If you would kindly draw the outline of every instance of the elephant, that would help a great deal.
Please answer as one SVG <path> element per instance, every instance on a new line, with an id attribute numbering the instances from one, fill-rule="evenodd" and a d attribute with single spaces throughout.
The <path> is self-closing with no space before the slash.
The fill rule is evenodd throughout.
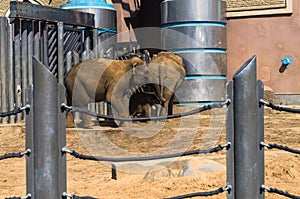
<path id="1" fill-rule="evenodd" d="M 129 118 L 129 102 L 132 88 L 137 88 L 150 82 L 155 82 L 155 78 L 149 73 L 149 69 L 143 60 L 137 57 L 133 57 L 127 60 L 109 60 L 101 58 L 88 60 L 80 63 L 70 69 L 66 75 L 65 79 L 65 83 L 67 98 L 67 106 L 75 106 L 81 108 L 87 108 L 88 103 L 106 101 L 112 105 L 113 112 L 119 117 Z M 90 127 L 90 121 L 89 116 L 82 114 L 82 124 L 84 128 Z M 74 127 L 71 114 L 67 114 L 67 127 Z M 155 90 L 159 92 L 159 87 Z M 118 125 L 122 125 L 121 121 Z M 157 93 L 158 97 L 160 93 Z"/>
<path id="2" fill-rule="evenodd" d="M 186 73 L 182 57 L 179 56 L 171 52 L 166 52 L 162 51 L 153 57 L 148 67 L 153 76 L 157 77 L 159 83 L 160 89 L 157 93 L 162 95 L 158 97 L 163 101 L 163 106 L 164 110 L 162 109 L 163 112 L 159 115 L 169 115 L 173 114 L 173 108 L 172 110 L 175 93 L 180 87 L 183 83 L 185 79 Z"/>
<path id="3" fill-rule="evenodd" d="M 130 99 L 129 110 L 130 115 L 133 117 L 143 117 L 158 116 L 158 111 L 159 107 L 156 106 L 162 104 L 162 102 L 154 92 L 146 92 L 143 90 L 142 92 L 138 92 L 133 94 Z"/>

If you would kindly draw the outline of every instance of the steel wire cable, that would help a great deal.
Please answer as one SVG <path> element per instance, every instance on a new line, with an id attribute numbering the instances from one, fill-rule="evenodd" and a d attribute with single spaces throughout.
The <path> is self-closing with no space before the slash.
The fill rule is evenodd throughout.
<path id="1" fill-rule="evenodd" d="M 160 159 L 164 159 L 178 157 L 191 155 L 202 154 L 215 153 L 224 149 L 224 148 L 228 149 L 230 147 L 230 143 L 228 143 L 224 145 L 219 145 L 216 147 L 210 149 L 202 150 L 194 150 L 185 152 L 170 154 L 161 155 L 153 156 L 136 157 L 116 158 L 112 158 L 96 156 L 80 154 L 73 150 L 68 150 L 64 148 L 62 150 L 63 153 L 68 153 L 75 157 L 79 159 L 86 160 L 100 161 L 115 162 L 120 162 L 139 161 L 153 160 Z"/>
<path id="2" fill-rule="evenodd" d="M 215 190 L 210 191 L 206 192 L 200 192 L 188 194 L 183 195 L 179 196 L 178 196 L 167 198 L 164 199 L 180 199 L 196 197 L 201 196 L 206 197 L 210 196 L 217 195 L 225 191 L 229 191 L 231 190 L 231 186 L 224 186 L 226 187 L 221 187 Z"/>
<path id="3" fill-rule="evenodd" d="M 285 191 L 280 190 L 276 188 L 269 188 L 263 185 L 261 187 L 262 190 L 265 190 L 269 192 L 270 193 L 275 193 L 279 195 L 280 195 L 293 199 L 300 199 L 300 196 L 297 196 L 289 193 Z"/>
<path id="4" fill-rule="evenodd" d="M 265 105 L 270 108 L 278 111 L 281 111 L 293 113 L 300 113 L 300 109 L 297 109 L 286 107 L 276 105 L 270 102 L 267 102 L 262 99 L 260 100 L 260 104 Z"/>
<path id="5" fill-rule="evenodd" d="M 155 121 L 169 119 L 173 119 L 177 118 L 191 115 L 216 108 L 221 108 L 225 105 L 227 105 L 231 102 L 228 100 L 226 102 L 218 103 L 207 105 L 205 105 L 199 108 L 189 111 L 182 113 L 175 114 L 171 115 L 163 116 L 152 117 L 134 118 L 125 118 L 109 116 L 101 114 L 98 114 L 89 110 L 76 107 L 67 106 L 67 105 L 63 103 L 61 106 L 62 111 L 68 110 L 69 111 L 73 112 L 77 112 L 89 115 L 93 117 L 111 120 L 126 121 Z"/>
<path id="6" fill-rule="evenodd" d="M 267 147 L 269 149 L 277 149 L 289 152 L 291 153 L 300 154 L 300 150 L 290 148 L 286 146 L 275 144 L 266 144 L 262 142 L 261 145 Z"/>
<path id="7" fill-rule="evenodd" d="M 10 111 L 4 112 L 0 112 L 0 117 L 6 117 L 10 116 L 15 115 L 24 111 L 24 109 L 27 113 L 30 109 L 30 107 L 31 106 L 27 105 L 24 107 L 18 107 L 15 109 Z"/>
<path id="8" fill-rule="evenodd" d="M 30 149 L 26 150 L 25 152 L 13 153 L 7 153 L 3 155 L 0 156 L 0 161 L 5 159 L 14 158 L 20 158 L 24 156 L 25 155 L 30 155 L 31 151 Z"/>

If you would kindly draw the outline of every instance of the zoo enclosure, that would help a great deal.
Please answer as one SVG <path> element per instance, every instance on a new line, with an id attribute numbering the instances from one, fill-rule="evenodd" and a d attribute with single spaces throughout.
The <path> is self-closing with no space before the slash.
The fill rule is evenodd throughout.
<path id="1" fill-rule="evenodd" d="M 66 148 L 65 110 L 69 109 L 80 112 L 90 114 L 97 117 L 104 117 L 103 115 L 97 114 L 87 110 L 81 110 L 75 107 L 66 107 L 64 104 L 64 90 L 62 85 L 57 82 L 57 78 L 39 61 L 33 57 L 33 66 L 34 64 L 33 76 L 34 88 L 30 87 L 26 104 L 30 105 L 30 109 L 22 108 L 28 112 L 26 122 L 26 151 L 15 157 L 21 157 L 27 155 L 27 170 L 26 174 L 27 194 L 26 198 L 81 198 L 65 192 L 66 188 L 66 152 L 78 158 L 99 161 L 108 161 L 112 162 L 129 161 L 143 161 L 153 159 L 160 159 L 185 155 L 209 153 L 219 151 L 226 147 L 227 151 L 227 182 L 225 186 L 213 191 L 194 193 L 181 196 L 171 197 L 175 199 L 198 196 L 209 196 L 218 194 L 227 191 L 227 198 L 230 199 L 246 198 L 244 199 L 264 198 L 264 192 L 266 191 L 279 194 L 291 198 L 298 199 L 299 197 L 277 189 L 266 187 L 264 183 L 264 147 L 281 149 L 296 154 L 300 154 L 300 151 L 275 144 L 264 144 L 264 129 L 263 125 L 264 121 L 264 105 L 277 110 L 300 113 L 300 110 L 279 107 L 269 102 L 263 100 L 264 92 L 262 82 L 256 80 L 256 57 L 254 56 L 245 63 L 235 75 L 234 79 L 227 84 L 227 102 L 205 106 L 198 110 L 168 117 L 178 117 L 214 108 L 219 108 L 227 104 L 226 119 L 226 127 L 227 129 L 226 144 L 210 149 L 204 150 L 190 151 L 177 154 L 169 154 L 164 156 L 150 157 L 107 158 L 103 157 L 87 156 Z M 43 120 L 43 111 L 49 113 L 49 118 Z M 128 120 L 128 118 L 115 118 L 118 120 Z M 48 84 L 40 84 L 40 82 L 46 80 Z"/>
<path id="2" fill-rule="evenodd" d="M 26 89 L 33 81 L 32 72 L 33 62 L 32 57 L 33 55 L 45 65 L 49 70 L 53 74 L 57 77 L 59 82 L 62 83 L 66 73 L 72 66 L 81 61 L 95 57 L 104 56 L 103 49 L 100 48 L 101 37 L 105 32 L 105 28 L 96 28 L 94 24 L 94 15 L 92 14 L 69 10 L 65 10 L 26 3 L 14 1 L 10 3 L 10 18 L 0 17 L 0 58 L 1 80 L 1 111 L 5 112 L 24 105 L 26 96 L 25 93 Z M 24 114 L 2 118 L 1 123 L 15 123 L 24 120 Z M 105 56 L 113 58 L 115 46 L 108 46 Z"/>

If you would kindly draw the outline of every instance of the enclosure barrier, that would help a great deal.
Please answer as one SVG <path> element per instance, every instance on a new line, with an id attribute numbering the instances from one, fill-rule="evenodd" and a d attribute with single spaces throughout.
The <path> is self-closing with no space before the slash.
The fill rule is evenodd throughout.
<path id="1" fill-rule="evenodd" d="M 227 100 L 223 103 L 218 103 L 197 109 L 184 113 L 161 117 L 151 118 L 155 120 L 162 119 L 168 119 L 185 116 L 193 114 L 214 108 L 220 108 L 225 105 L 227 106 L 226 115 L 226 126 L 227 136 L 225 145 L 220 145 L 214 148 L 205 150 L 197 150 L 159 156 L 120 158 L 107 158 L 103 157 L 87 156 L 65 148 L 66 144 L 65 114 L 64 111 L 80 111 L 96 117 L 107 117 L 90 111 L 65 106 L 64 91 L 62 85 L 58 84 L 56 79 L 43 64 L 34 57 L 33 62 L 34 67 L 33 76 L 35 87 L 29 87 L 26 101 L 28 105 L 5 113 L 0 114 L 4 116 L 10 116 L 26 110 L 26 152 L 7 154 L 0 157 L 3 159 L 27 156 L 26 167 L 26 182 L 28 195 L 24 198 L 85 198 L 66 193 L 66 181 L 65 164 L 66 158 L 65 154 L 69 153 L 75 157 L 88 160 L 116 162 L 149 160 L 176 157 L 186 155 L 212 153 L 227 148 L 227 185 L 208 192 L 201 192 L 172 197 L 173 199 L 190 197 L 215 195 L 227 191 L 227 198 L 250 198 L 264 198 L 265 191 L 282 195 L 291 198 L 299 198 L 299 197 L 278 189 L 265 186 L 264 181 L 264 147 L 284 150 L 292 153 L 299 154 L 299 150 L 294 149 L 276 144 L 268 144 L 264 143 L 263 132 L 263 107 L 266 105 L 281 111 L 294 112 L 298 112 L 299 110 L 279 106 L 263 101 L 263 84 L 256 80 L 256 57 L 254 56 L 245 63 L 235 75 L 232 81 L 227 84 Z M 126 121 L 133 120 L 126 118 L 117 118 L 109 117 L 108 119 L 122 120 Z M 48 114 L 47 121 L 43 120 L 45 112 Z M 46 80 L 48 84 L 40 84 L 41 80 Z M 39 173 L 48 173 L 48 176 L 40 176 Z M 150 118 L 140 118 L 146 122 Z M 50 143 L 51 148 L 43 143 Z M 252 175 L 249 176 L 249 171 L 253 171 Z M 242 183 L 247 181 L 247 185 Z M 47 189 L 44 187 L 51 187 Z"/>
<path id="2" fill-rule="evenodd" d="M 6 112 L 15 108 L 26 105 L 26 88 L 33 82 L 32 69 L 33 55 L 39 60 L 57 77 L 59 82 L 63 83 L 64 76 L 71 67 L 81 61 L 100 56 L 99 42 L 103 32 L 97 32 L 103 28 L 95 28 L 94 23 L 94 15 L 92 14 L 68 10 L 65 10 L 22 2 L 15 1 L 11 1 L 10 6 L 10 18 L 0 17 L 0 61 L 1 83 L 0 87 L 1 95 L 1 101 L 0 108 L 1 112 Z M 13 123 L 25 120 L 25 114 L 13 115 L 1 119 L 1 123 Z M 101 49 L 101 54 L 105 53 L 104 49 Z"/>

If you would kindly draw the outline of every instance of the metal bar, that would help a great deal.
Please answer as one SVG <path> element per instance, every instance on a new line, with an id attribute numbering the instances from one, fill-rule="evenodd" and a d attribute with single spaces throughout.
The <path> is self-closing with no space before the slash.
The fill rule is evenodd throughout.
<path id="1" fill-rule="evenodd" d="M 13 64 L 14 66 L 14 62 L 13 39 L 13 24 L 9 23 L 8 24 L 8 70 L 6 76 L 7 74 L 8 86 L 8 98 L 9 100 L 8 105 L 8 109 L 13 111 L 14 107 L 15 100 L 14 95 L 14 69 Z M 16 116 L 10 116 L 9 119 L 9 123 L 14 123 L 15 117 Z"/>
<path id="2" fill-rule="evenodd" d="M 33 153 L 35 151 L 34 146 L 34 124 L 33 126 L 34 118 L 33 120 L 34 109 L 31 108 L 31 109 L 27 115 L 26 116 L 26 149 L 31 149 L 32 152 L 29 157 L 26 158 L 26 192 L 32 194 L 34 191 L 34 159 L 35 157 Z M 29 104 L 32 108 L 33 106 L 33 84 L 29 85 L 27 90 L 26 91 L 26 104 Z"/>
<path id="3" fill-rule="evenodd" d="M 66 55 L 66 73 L 71 69 L 72 65 L 72 51 L 69 51 Z"/>
<path id="4" fill-rule="evenodd" d="M 98 29 L 93 29 L 93 50 L 94 58 L 98 58 L 99 57 L 98 50 Z"/>
<path id="5" fill-rule="evenodd" d="M 257 183 L 258 176 L 257 175 L 257 148 L 259 144 L 257 141 L 257 108 L 256 77 L 256 56 L 253 56 L 243 65 L 233 77 L 234 99 L 234 159 L 235 193 L 235 198 L 252 199 L 257 197 L 259 193 L 259 186 Z"/>
<path id="6" fill-rule="evenodd" d="M 33 76 L 32 67 L 33 63 L 32 65 L 32 60 L 34 45 L 34 22 L 32 21 L 31 20 L 29 24 L 28 22 L 28 81 L 29 85 L 33 83 Z"/>
<path id="7" fill-rule="evenodd" d="M 26 103 L 26 97 L 25 92 L 27 88 L 28 84 L 28 23 L 27 21 L 23 21 L 22 24 L 22 28 L 21 51 L 22 57 L 21 55 L 22 69 L 22 101 L 23 107 Z M 24 119 L 24 115 L 23 113 L 22 119 Z"/>
<path id="8" fill-rule="evenodd" d="M 94 14 L 75 11 L 73 10 L 64 10 L 56 8 L 54 8 L 46 6 L 37 5 L 29 3 L 12 1 L 10 3 L 10 17 L 15 18 L 19 18 L 37 20 L 52 22 L 62 21 L 66 24 L 87 27 L 94 27 Z"/>
<path id="9" fill-rule="evenodd" d="M 65 103 L 65 89 L 64 85 L 60 84 L 58 86 L 58 112 L 58 149 L 61 149 L 66 146 L 66 113 L 61 111 L 60 106 L 60 104 Z M 59 155 L 58 158 L 58 188 L 59 193 L 62 193 L 67 191 L 66 174 L 66 154 L 62 155 Z"/>
<path id="10" fill-rule="evenodd" d="M 64 24 L 63 22 L 59 22 L 57 23 L 57 27 L 58 45 L 57 53 L 58 61 L 58 82 L 62 84 L 64 84 L 64 48 L 63 44 L 64 40 L 63 36 L 64 32 Z"/>
<path id="11" fill-rule="evenodd" d="M 21 34 L 20 30 L 21 26 L 21 20 L 15 20 L 14 23 L 14 83 L 14 89 L 15 101 L 15 105 L 16 107 L 20 107 L 21 105 L 21 95 L 22 91 L 21 82 L 21 43 L 20 38 L 21 40 Z M 20 120 L 20 116 L 18 113 L 15 117 L 16 122 L 19 122 Z"/>
<path id="12" fill-rule="evenodd" d="M 7 82 L 6 84 L 7 78 L 6 73 L 7 53 L 7 30 L 6 32 L 7 26 L 7 19 L 3 17 L 0 17 L 0 58 L 1 78 L 1 110 L 2 112 L 6 112 L 8 111 L 7 96 Z M 2 118 L 2 123 L 6 123 L 8 120 L 6 117 L 4 118 Z"/>
<path id="13" fill-rule="evenodd" d="M 34 57 L 33 60 L 33 79 L 34 85 L 33 98 L 33 102 L 34 138 L 34 148 L 33 152 L 34 158 L 34 191 L 32 194 L 33 199 L 37 199 L 41 198 L 48 199 L 54 199 L 61 198 L 61 194 L 58 187 L 59 182 L 58 169 L 59 165 L 58 160 L 61 153 L 58 142 L 58 111 L 59 107 L 58 103 L 57 84 L 57 78 L 53 76 L 43 64 Z"/>
<path id="14" fill-rule="evenodd" d="M 259 187 L 260 187 L 265 184 L 264 181 L 265 181 L 264 176 L 265 176 L 264 167 L 264 147 L 260 146 L 260 142 L 264 142 L 264 106 L 262 105 L 260 105 L 259 101 L 260 99 L 264 99 L 264 85 L 261 81 L 257 81 L 257 108 L 258 106 L 257 114 L 258 112 L 257 119 L 257 145 L 258 143 L 257 150 L 257 173 L 258 179 L 257 183 Z M 265 197 L 265 192 L 261 190 L 257 198 L 258 199 L 264 199 Z"/>
<path id="15" fill-rule="evenodd" d="M 49 29 L 48 24 L 44 24 L 43 31 L 43 37 L 42 35 L 43 40 L 42 45 L 43 43 L 43 51 L 42 49 L 43 55 L 43 63 L 49 70 L 49 50 L 48 52 L 49 47 L 48 44 L 49 40 L 48 35 L 48 31 Z"/>
<path id="16" fill-rule="evenodd" d="M 33 21 L 34 31 L 34 42 L 33 51 L 34 49 L 33 53 L 36 58 L 40 59 L 41 55 L 40 57 L 40 36 L 39 21 Z"/>
<path id="17" fill-rule="evenodd" d="M 226 167 L 227 185 L 231 185 L 232 189 L 230 189 L 232 190 L 227 192 L 227 199 L 234 199 L 235 186 L 232 186 L 235 184 L 234 177 L 234 111 L 233 107 L 234 103 L 233 88 L 233 83 L 234 82 L 230 81 L 227 84 L 227 98 L 231 101 L 229 105 L 227 106 L 226 115 L 226 141 L 227 143 L 231 143 L 230 148 L 227 150 L 226 155 Z"/>

